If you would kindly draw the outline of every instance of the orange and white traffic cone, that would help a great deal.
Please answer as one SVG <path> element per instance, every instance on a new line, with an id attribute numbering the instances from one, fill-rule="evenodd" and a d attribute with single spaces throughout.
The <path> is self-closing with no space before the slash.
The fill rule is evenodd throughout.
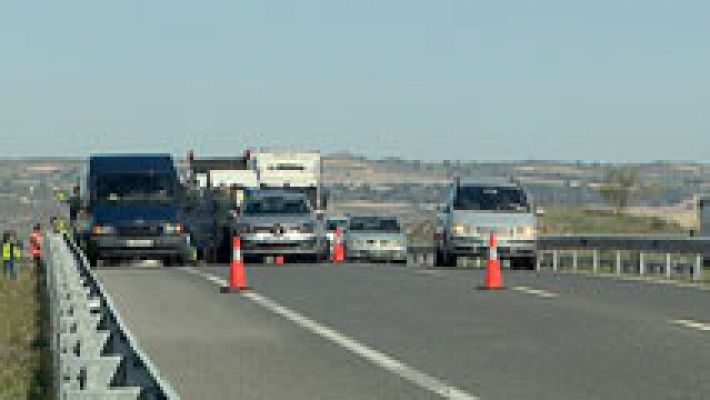
<path id="1" fill-rule="evenodd" d="M 339 263 L 345 260 L 344 248 L 342 238 L 342 231 L 340 227 L 336 227 L 334 234 L 334 242 L 332 255 L 330 260 L 334 263 Z"/>
<path id="2" fill-rule="evenodd" d="M 498 258 L 496 234 L 491 232 L 489 242 L 489 255 L 486 267 L 483 289 L 501 289 L 503 286 L 500 261 Z"/>
<path id="3" fill-rule="evenodd" d="M 277 265 L 283 265 L 284 263 L 284 256 L 282 255 L 278 255 L 274 258 L 276 266 Z"/>
<path id="4" fill-rule="evenodd" d="M 229 286 L 224 290 L 228 292 L 236 292 L 250 289 L 246 281 L 246 277 L 244 265 L 241 255 L 241 241 L 239 236 L 235 235 L 233 238 L 232 261 L 230 265 L 229 276 Z"/>

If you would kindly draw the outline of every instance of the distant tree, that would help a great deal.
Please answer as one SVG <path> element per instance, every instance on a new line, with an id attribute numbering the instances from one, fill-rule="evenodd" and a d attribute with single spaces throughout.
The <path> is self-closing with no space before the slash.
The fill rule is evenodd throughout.
<path id="1" fill-rule="evenodd" d="M 599 189 L 601 197 L 608 203 L 614 207 L 617 213 L 620 213 L 628 207 L 634 195 L 640 191 L 640 177 L 638 169 L 634 167 L 612 167 L 606 171 L 602 184 Z"/>

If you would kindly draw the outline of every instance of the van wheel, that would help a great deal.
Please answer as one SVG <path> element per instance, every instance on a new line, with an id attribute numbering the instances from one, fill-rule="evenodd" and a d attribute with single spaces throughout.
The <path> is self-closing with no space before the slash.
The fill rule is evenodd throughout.
<path id="1" fill-rule="evenodd" d="M 458 267 L 458 257 L 453 255 L 450 255 L 446 261 L 447 261 L 447 266 L 452 267 Z"/>
<path id="2" fill-rule="evenodd" d="M 437 248 L 435 251 L 435 255 L 434 266 L 437 267 L 441 267 L 445 266 L 445 260 L 443 255 L 441 251 Z"/>
<path id="3" fill-rule="evenodd" d="M 525 269 L 532 271 L 536 270 L 537 264 L 537 257 L 533 256 L 534 257 L 529 257 L 525 259 L 526 261 Z"/>
<path id="4" fill-rule="evenodd" d="M 536 261 L 537 261 L 536 257 L 526 257 L 522 258 L 515 258 L 510 260 L 511 269 L 516 270 L 535 270 L 536 266 Z"/>

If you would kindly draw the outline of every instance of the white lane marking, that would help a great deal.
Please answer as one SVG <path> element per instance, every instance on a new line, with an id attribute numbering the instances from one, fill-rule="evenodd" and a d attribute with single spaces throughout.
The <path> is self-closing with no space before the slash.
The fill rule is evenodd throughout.
<path id="1" fill-rule="evenodd" d="M 710 331 L 710 324 L 706 323 L 703 323 L 691 320 L 686 320 L 683 319 L 679 320 L 671 320 L 670 323 L 672 324 L 684 326 L 690 328 L 696 329 L 702 331 Z"/>
<path id="2" fill-rule="evenodd" d="M 632 281 L 652 284 L 667 285 L 682 288 L 690 288 L 705 291 L 710 291 L 710 286 L 706 283 L 700 283 L 684 282 L 676 280 L 671 280 L 663 278 L 650 276 L 625 276 L 612 273 L 595 273 L 580 271 L 575 273 L 578 274 L 591 277 L 604 278 L 610 278 L 623 281 Z"/>
<path id="3" fill-rule="evenodd" d="M 413 271 L 413 272 L 419 274 L 436 276 L 440 276 L 443 274 L 439 271 L 426 269 L 418 269 Z"/>
<path id="4" fill-rule="evenodd" d="M 534 295 L 545 298 L 551 298 L 558 297 L 558 294 L 546 291 L 545 290 L 535 289 L 523 286 L 516 286 L 511 289 L 521 292 Z"/>
<path id="5" fill-rule="evenodd" d="M 432 392 L 445 399 L 458 400 L 479 400 L 475 396 L 449 384 L 435 377 L 418 370 L 378 350 L 372 348 L 353 339 L 348 336 L 287 308 L 268 298 L 254 291 L 250 291 L 241 293 L 241 295 L 266 309 L 323 338 L 368 361 L 375 365 L 400 377 L 424 389 Z M 221 278 L 194 269 L 186 266 L 183 270 L 189 273 L 197 275 L 221 286 L 227 285 L 227 281 Z"/>

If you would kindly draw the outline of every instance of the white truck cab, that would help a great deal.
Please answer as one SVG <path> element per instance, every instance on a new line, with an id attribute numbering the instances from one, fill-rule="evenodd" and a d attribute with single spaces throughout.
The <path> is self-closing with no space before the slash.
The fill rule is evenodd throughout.
<path id="1" fill-rule="evenodd" d="M 249 151 L 248 167 L 256 173 L 261 190 L 275 189 L 284 191 L 299 192 L 306 196 L 314 210 L 319 211 L 325 208 L 321 195 L 321 157 L 318 151 L 259 150 Z"/>
<path id="2" fill-rule="evenodd" d="M 541 212 L 534 211 L 526 191 L 518 183 L 492 180 L 463 180 L 456 178 L 452 184 L 446 201 L 438 210 L 435 242 L 436 246 L 435 265 L 440 266 L 455 266 L 459 257 L 482 258 L 488 254 L 489 240 L 491 233 L 496 233 L 499 257 L 503 260 L 509 260 L 512 268 L 534 269 L 536 263 L 537 217 Z"/>

